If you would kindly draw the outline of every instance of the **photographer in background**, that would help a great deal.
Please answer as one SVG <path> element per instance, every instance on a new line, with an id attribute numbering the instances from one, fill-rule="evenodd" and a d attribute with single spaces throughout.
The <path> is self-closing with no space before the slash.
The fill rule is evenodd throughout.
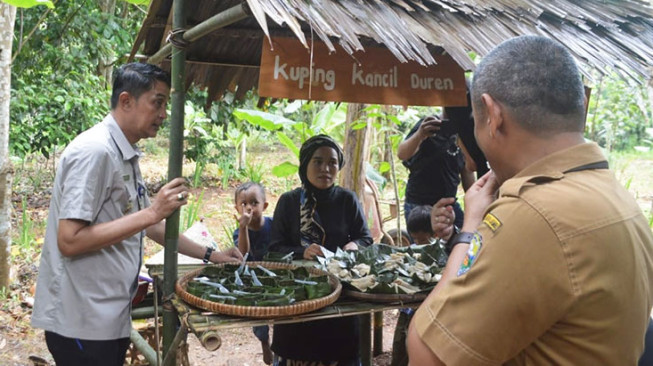
<path id="1" fill-rule="evenodd" d="M 414 207 L 421 205 L 433 205 L 443 197 L 455 197 L 461 180 L 465 190 L 475 181 L 473 172 L 465 169 L 465 161 L 463 153 L 457 144 L 457 136 L 456 125 L 459 121 L 448 120 L 446 110 L 441 117 L 433 116 L 425 117 L 418 121 L 398 147 L 398 157 L 409 170 L 409 176 L 406 188 L 404 211 L 406 219 Z M 457 201 L 453 206 L 455 213 L 456 226 L 461 227 L 463 220 L 463 212 Z"/>

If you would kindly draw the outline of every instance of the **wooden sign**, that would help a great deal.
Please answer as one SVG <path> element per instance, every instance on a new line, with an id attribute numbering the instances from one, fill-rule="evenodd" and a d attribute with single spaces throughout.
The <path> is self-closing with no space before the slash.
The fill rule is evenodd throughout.
<path id="1" fill-rule="evenodd" d="M 464 71 L 449 55 L 434 56 L 438 65 L 423 66 L 412 60 L 402 64 L 388 49 L 377 47 L 365 47 L 365 51 L 355 52 L 352 57 L 343 49 L 336 45 L 336 52 L 330 54 L 325 44 L 314 40 L 312 54 L 295 38 L 273 37 L 271 49 L 269 41 L 264 40 L 263 45 L 259 82 L 259 95 L 267 97 L 396 105 L 453 106 L 466 106 L 466 89 Z"/>

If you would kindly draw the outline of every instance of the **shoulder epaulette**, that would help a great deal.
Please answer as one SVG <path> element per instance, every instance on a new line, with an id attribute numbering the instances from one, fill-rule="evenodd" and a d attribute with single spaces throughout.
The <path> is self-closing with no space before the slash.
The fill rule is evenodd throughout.
<path id="1" fill-rule="evenodd" d="M 509 179 L 508 181 L 504 182 L 500 189 L 500 196 L 508 196 L 519 197 L 521 189 L 527 184 L 531 184 L 535 185 L 554 180 L 558 180 L 564 177 L 564 174 L 561 172 L 550 172 L 550 173 Z"/>

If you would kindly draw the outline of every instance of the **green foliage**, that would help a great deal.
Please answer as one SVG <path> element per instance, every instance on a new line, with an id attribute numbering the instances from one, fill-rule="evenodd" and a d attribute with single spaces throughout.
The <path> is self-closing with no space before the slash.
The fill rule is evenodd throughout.
<path id="1" fill-rule="evenodd" d="M 219 169 L 221 185 L 222 189 L 227 189 L 230 180 L 236 177 L 238 173 L 233 163 L 233 159 L 226 157 L 222 157 L 218 159 L 217 164 Z"/>
<path id="2" fill-rule="evenodd" d="M 59 146 L 65 145 L 80 132 L 99 122 L 109 109 L 109 93 L 104 78 L 98 75 L 98 67 L 106 61 L 113 62 L 130 50 L 132 37 L 141 21 L 143 15 L 128 8 L 124 11 L 118 6 L 113 14 L 103 13 L 96 2 L 69 2 L 59 2 L 41 22 L 42 7 L 23 10 L 16 22 L 14 46 L 15 56 L 12 67 L 12 89 L 10 117 L 10 149 L 11 153 L 21 157 L 33 152 L 37 152 L 47 157 Z M 29 40 L 21 30 L 36 30 Z"/>
<path id="3" fill-rule="evenodd" d="M 616 75 L 609 75 L 605 77 L 599 77 L 598 82 L 593 88 L 590 100 L 586 129 L 586 134 L 588 138 L 598 143 L 609 151 L 614 150 L 629 150 L 636 146 L 644 146 L 653 147 L 653 140 L 650 135 L 646 133 L 646 128 L 653 127 L 653 107 L 650 102 L 649 90 L 644 85 L 631 85 Z"/>
<path id="4" fill-rule="evenodd" d="M 218 159 L 225 151 L 222 140 L 219 135 L 219 132 L 211 119 L 207 118 L 205 113 L 190 101 L 187 101 L 185 107 L 185 120 L 184 139 L 187 145 L 185 152 L 186 158 L 200 163 L 200 165 L 210 162 L 215 163 Z"/>
<path id="5" fill-rule="evenodd" d="M 179 227 L 180 232 L 184 232 L 190 228 L 195 222 L 199 221 L 199 213 L 203 203 L 204 190 L 202 190 L 198 198 L 194 196 L 189 197 L 188 203 L 181 208 L 180 217 L 181 217 L 180 228 Z"/>
<path id="6" fill-rule="evenodd" d="M 250 181 L 258 183 L 262 183 L 263 178 L 264 174 L 264 168 L 263 164 L 248 164 L 247 165 L 240 174 L 243 180 Z"/>
<path id="7" fill-rule="evenodd" d="M 8 3 L 6 4 L 12 5 L 18 8 L 29 8 L 34 7 L 40 5 L 44 5 L 51 9 L 55 7 L 52 1 L 48 0 L 3 0 L 3 2 Z"/>
<path id="8" fill-rule="evenodd" d="M 19 260 L 26 263 L 31 263 L 37 259 L 40 251 L 40 247 L 39 243 L 42 243 L 43 238 L 38 236 L 43 232 L 46 222 L 33 221 L 30 211 L 31 211 L 24 196 L 21 202 L 21 209 L 20 222 L 18 228 L 12 236 L 11 257 L 15 260 Z"/>
<path id="9" fill-rule="evenodd" d="M 228 221 L 224 225 L 223 223 L 222 228 L 224 240 L 218 241 L 218 245 L 220 250 L 224 250 L 233 247 L 233 233 L 238 227 L 238 222 L 232 222 L 231 224 L 227 223 L 232 221 Z"/>
<path id="10" fill-rule="evenodd" d="M 251 124 L 265 129 L 269 131 L 276 131 L 284 128 L 284 126 L 290 126 L 296 123 L 296 122 L 286 118 L 285 117 L 270 113 L 256 110 L 237 109 L 232 113 L 237 119 L 245 120 Z"/>
<path id="11" fill-rule="evenodd" d="M 305 117 L 307 109 L 312 109 L 319 104 L 302 104 L 296 101 L 283 108 L 277 107 L 274 112 L 275 113 L 249 109 L 236 109 L 232 114 L 237 118 L 245 121 L 254 126 L 275 134 L 277 141 L 290 150 L 295 156 L 299 157 L 299 147 L 295 141 L 302 143 L 308 138 L 317 134 L 326 134 L 336 138 L 343 135 L 341 131 L 346 117 L 346 104 L 325 103 L 317 113 L 308 114 L 311 118 L 310 122 L 299 121 L 280 115 L 285 113 L 293 116 Z M 288 161 L 272 168 L 272 173 L 278 177 L 287 177 L 298 172 L 298 166 Z"/>
<path id="12" fill-rule="evenodd" d="M 205 163 L 203 161 L 200 161 L 196 162 L 192 180 L 191 182 L 191 186 L 195 188 L 198 187 L 201 183 L 201 178 L 205 167 Z"/>
<path id="13" fill-rule="evenodd" d="M 28 212 L 28 208 L 27 203 L 24 196 L 21 203 L 22 211 L 21 219 L 20 234 L 18 240 L 16 244 L 22 249 L 26 249 L 32 246 L 35 241 L 34 224 Z"/>
<path id="14" fill-rule="evenodd" d="M 292 176 L 298 172 L 298 167 L 297 165 L 287 161 L 284 162 L 272 168 L 272 173 L 277 177 L 283 178 Z"/>
<path id="15" fill-rule="evenodd" d="M 33 70 L 22 75 L 28 76 L 30 80 L 19 78 L 12 84 L 13 88 L 11 109 L 10 140 L 10 147 L 12 154 L 23 157 L 31 153 L 39 153 L 48 158 L 57 146 L 65 145 L 81 132 L 101 120 L 107 109 L 102 107 L 104 103 L 99 100 L 97 91 L 91 83 L 81 83 L 49 70 Z M 87 79 L 94 79 L 97 83 L 100 78 L 90 75 Z M 64 87 L 52 88 L 48 85 L 59 85 Z M 99 95 L 108 95 L 100 91 Z"/>

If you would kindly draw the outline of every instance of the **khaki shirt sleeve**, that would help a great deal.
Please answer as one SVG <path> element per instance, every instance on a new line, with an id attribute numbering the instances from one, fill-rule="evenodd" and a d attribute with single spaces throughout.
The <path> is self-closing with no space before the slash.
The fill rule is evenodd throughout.
<path id="1" fill-rule="evenodd" d="M 512 197 L 498 199 L 488 210 L 492 217 L 486 219 L 479 229 L 482 242 L 474 262 L 467 272 L 452 280 L 439 295 L 422 304 L 416 314 L 413 322 L 423 342 L 447 365 L 493 365 L 502 364 L 516 355 L 560 318 L 573 301 L 567 261 L 559 242 L 547 222 L 526 203 L 519 199 Z"/>

